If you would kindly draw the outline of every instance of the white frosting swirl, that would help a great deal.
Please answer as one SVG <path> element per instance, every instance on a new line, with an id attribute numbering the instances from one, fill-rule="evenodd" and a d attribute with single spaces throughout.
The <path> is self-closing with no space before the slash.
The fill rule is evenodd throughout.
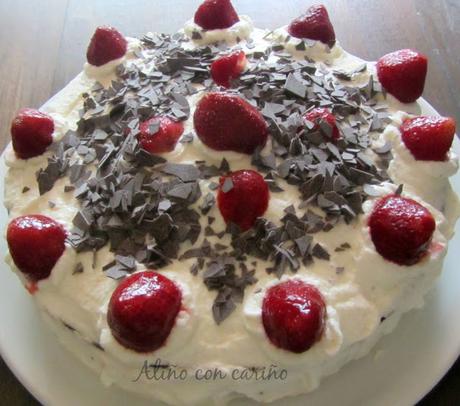
<path id="1" fill-rule="evenodd" d="M 222 29 L 206 30 L 195 23 L 192 19 L 186 22 L 183 29 L 186 36 L 198 44 L 209 44 L 223 41 L 229 43 L 234 43 L 240 40 L 249 38 L 254 28 L 252 21 L 247 15 L 241 15 L 238 22 L 226 29 Z"/>
<path id="2" fill-rule="evenodd" d="M 446 161 L 424 161 L 415 159 L 402 140 L 399 128 L 405 118 L 410 117 L 405 113 L 397 113 L 392 118 L 395 125 L 388 125 L 383 134 L 383 140 L 391 143 L 393 158 L 389 165 L 388 172 L 392 179 L 397 183 L 407 185 L 408 190 L 416 190 L 420 197 L 439 209 L 443 208 L 445 201 L 446 191 L 450 186 L 448 178 L 457 172 L 458 168 L 458 157 L 453 151 L 449 151 Z"/>
<path id="3" fill-rule="evenodd" d="M 332 48 L 320 41 L 317 41 L 297 38 L 290 35 L 287 30 L 287 25 L 273 31 L 272 36 L 274 41 L 284 46 L 288 52 L 301 57 L 307 57 L 316 61 L 323 61 L 328 62 L 338 58 L 343 54 L 343 50 L 337 41 Z M 303 43 L 305 49 L 299 49 L 299 45 Z"/>

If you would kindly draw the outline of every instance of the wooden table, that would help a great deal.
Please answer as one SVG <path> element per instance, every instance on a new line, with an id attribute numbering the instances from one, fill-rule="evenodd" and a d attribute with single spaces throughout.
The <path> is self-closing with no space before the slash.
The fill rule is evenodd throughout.
<path id="1" fill-rule="evenodd" d="M 182 0 L 47 0 L 36 1 L 17 0 L 1 0 L 0 5 L 0 119 L 0 146 L 1 150 L 9 141 L 9 129 L 11 118 L 18 109 L 25 106 L 38 107 L 61 88 L 80 71 L 85 60 L 85 53 L 88 41 L 96 26 L 103 24 L 113 25 L 127 35 L 136 36 L 148 31 L 173 32 L 180 28 L 185 20 L 192 16 L 200 1 Z M 390 51 L 407 47 L 415 48 L 429 56 L 429 71 L 424 96 L 443 114 L 460 118 L 460 1 L 453 0 L 322 0 L 328 9 L 338 37 L 343 47 L 352 53 L 372 61 Z M 314 2 L 302 0 L 233 0 L 234 5 L 240 13 L 250 15 L 256 26 L 274 28 L 288 22 Z M 460 404 L 460 360 L 435 389 L 422 401 L 420 405 L 447 405 Z M 37 404 L 0 359 L 0 403 L 7 405 Z"/>

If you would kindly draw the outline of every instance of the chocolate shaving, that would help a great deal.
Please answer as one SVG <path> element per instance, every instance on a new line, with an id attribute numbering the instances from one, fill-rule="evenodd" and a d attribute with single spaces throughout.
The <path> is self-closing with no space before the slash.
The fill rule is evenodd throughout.
<path id="1" fill-rule="evenodd" d="M 312 251 L 312 255 L 317 258 L 320 259 L 325 260 L 329 260 L 330 258 L 330 256 L 326 249 L 324 247 L 317 243 L 318 244 L 315 244 Z"/>
<path id="2" fill-rule="evenodd" d="M 233 189 L 233 182 L 231 178 L 230 177 L 226 177 L 228 178 L 225 178 L 223 185 L 222 184 L 221 190 L 223 193 L 227 193 L 228 192 L 232 189 Z"/>
<path id="3" fill-rule="evenodd" d="M 200 172 L 194 165 L 166 163 L 161 169 L 161 171 L 167 174 L 175 176 L 182 180 L 184 182 L 188 182 L 195 181 L 200 177 Z"/>
<path id="4" fill-rule="evenodd" d="M 78 262 L 75 266 L 72 272 L 72 274 L 75 274 L 82 273 L 84 270 L 83 264 L 80 262 Z"/>
<path id="5" fill-rule="evenodd" d="M 291 73 L 287 78 L 284 87 L 286 91 L 295 95 L 301 98 L 305 97 L 307 92 L 307 88 L 301 81 L 296 78 L 294 74 Z"/>

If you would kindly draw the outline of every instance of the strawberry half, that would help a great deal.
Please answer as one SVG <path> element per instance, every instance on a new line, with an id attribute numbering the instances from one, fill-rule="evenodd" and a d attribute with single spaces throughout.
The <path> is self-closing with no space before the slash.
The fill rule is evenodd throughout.
<path id="1" fill-rule="evenodd" d="M 307 9 L 306 13 L 291 22 L 288 27 L 288 33 L 292 36 L 297 38 L 314 40 L 323 42 L 324 43 L 331 47 L 335 44 L 335 33 L 326 8 L 322 5 L 313 5 Z"/>
<path id="2" fill-rule="evenodd" d="M 123 57 L 127 51 L 127 42 L 124 36 L 118 31 L 115 28 L 107 26 L 98 26 L 91 39 L 87 51 L 87 61 L 92 65 L 97 66 L 101 66 L 113 60 Z"/>
<path id="3" fill-rule="evenodd" d="M 431 161 L 445 161 L 447 158 L 447 154 L 452 144 L 456 129 L 456 124 L 454 119 L 449 117 L 429 116 L 421 116 L 409 119 L 404 121 L 400 128 L 401 137 L 405 145 L 410 151 L 416 160 Z"/>
<path id="4" fill-rule="evenodd" d="M 44 153 L 53 140 L 52 135 L 54 131 L 54 122 L 51 116 L 34 109 L 26 108 L 20 110 L 16 117 L 12 121 L 11 127 L 12 145 L 17 156 L 22 159 L 27 159 L 38 156 Z"/>
<path id="5" fill-rule="evenodd" d="M 230 150 L 242 153 L 252 154 L 257 147 L 263 147 L 267 141 L 268 133 L 268 127 L 261 113 L 253 106 L 238 96 L 216 92 L 205 94 L 198 103 L 194 115 L 194 125 L 197 135 L 204 144 L 213 149 L 219 151 Z"/>
<path id="6" fill-rule="evenodd" d="M 210 68 L 211 76 L 215 83 L 226 88 L 231 88 L 231 80 L 238 78 L 243 71 L 246 65 L 247 61 L 244 51 L 238 51 L 221 57 L 217 59 L 212 63 Z"/>
<path id="7" fill-rule="evenodd" d="M 47 278 L 50 274 L 54 266 L 64 251 L 65 247 L 66 232 L 61 225 L 49 217 L 42 215 L 25 215 L 14 219 L 9 223 L 7 231 L 7 240 L 10 253 L 17 268 L 23 273 L 32 281 L 36 281 Z"/>
<path id="8" fill-rule="evenodd" d="M 140 146 L 147 151 L 153 154 L 170 152 L 174 150 L 178 141 L 184 130 L 183 122 L 176 122 L 166 116 L 156 116 L 140 124 L 140 131 L 138 138 Z"/>
<path id="9" fill-rule="evenodd" d="M 320 123 L 323 122 L 327 123 L 331 129 L 330 132 L 330 138 L 333 140 L 339 140 L 340 136 L 339 130 L 336 123 L 336 118 L 329 109 L 325 108 L 319 108 L 319 107 L 311 110 L 304 115 L 305 119 L 311 122 L 315 125 L 312 130 L 316 131 L 321 128 Z M 327 136 L 329 134 L 324 134 Z"/>
<path id="10" fill-rule="evenodd" d="M 385 55 L 378 60 L 377 65 L 377 72 L 379 80 L 387 92 L 391 94 L 400 101 L 404 103 L 410 103 L 416 101 L 423 93 L 427 70 L 428 61 L 426 56 L 416 51 L 409 49 L 403 49 Z"/>
<path id="11" fill-rule="evenodd" d="M 435 221 L 431 213 L 423 206 L 414 200 L 395 195 L 389 195 L 377 201 L 369 218 L 370 235 L 376 249 L 379 254 L 386 259 L 401 265 L 412 265 L 417 263 L 425 256 L 436 226 Z"/>
<path id="12" fill-rule="evenodd" d="M 323 333 L 326 320 L 326 306 L 323 297 L 317 288 L 300 280 L 290 280 L 271 287 L 267 292 L 264 298 L 262 306 L 262 320 L 265 331 L 270 341 L 276 346 L 291 352 L 298 353 L 304 352 L 311 348 L 315 343 L 321 339 Z"/>
<path id="13" fill-rule="evenodd" d="M 130 275 L 119 284 L 112 294 L 108 308 L 107 321 L 113 335 L 118 342 L 125 347 L 138 352 L 147 352 L 154 351 L 162 346 L 169 336 L 181 307 L 182 295 L 180 290 L 172 280 L 154 271 L 148 270 Z"/>
<path id="14" fill-rule="evenodd" d="M 219 210 L 226 223 L 232 222 L 236 224 L 244 231 L 252 227 L 258 217 L 262 216 L 265 212 L 268 206 L 269 198 L 269 188 L 263 177 L 258 172 L 251 170 L 241 170 L 232 172 L 227 175 L 220 178 L 220 186 L 218 191 L 217 200 Z"/>
<path id="15" fill-rule="evenodd" d="M 230 0 L 205 0 L 198 8 L 194 16 L 194 22 L 205 30 L 224 29 L 229 28 L 239 21 L 239 18 Z"/>

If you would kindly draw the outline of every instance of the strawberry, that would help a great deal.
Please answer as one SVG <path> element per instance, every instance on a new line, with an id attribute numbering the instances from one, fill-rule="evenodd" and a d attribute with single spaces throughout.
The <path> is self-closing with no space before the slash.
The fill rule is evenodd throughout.
<path id="1" fill-rule="evenodd" d="M 335 33 L 326 8 L 322 5 L 313 5 L 307 9 L 306 13 L 291 22 L 288 27 L 288 31 L 291 36 L 298 38 L 321 41 L 331 47 L 335 44 Z"/>
<path id="2" fill-rule="evenodd" d="M 268 207 L 269 195 L 269 189 L 264 179 L 258 172 L 251 170 L 241 170 L 232 172 L 227 175 L 220 178 L 220 186 L 218 191 L 217 200 L 219 210 L 226 223 L 232 222 L 236 224 L 244 231 L 252 227 L 257 218 L 263 215 Z"/>
<path id="3" fill-rule="evenodd" d="M 331 129 L 330 137 L 334 140 L 339 140 L 340 136 L 339 130 L 336 123 L 336 119 L 329 109 L 323 108 L 318 107 L 311 110 L 304 115 L 305 119 L 311 122 L 315 125 L 312 130 L 316 130 L 320 129 L 320 123 L 323 122 L 327 123 Z"/>
<path id="4" fill-rule="evenodd" d="M 403 49 L 385 55 L 378 60 L 377 65 L 377 72 L 379 80 L 386 91 L 390 93 L 400 101 L 404 103 L 410 103 L 415 101 L 422 95 L 426 78 L 428 61 L 426 56 L 411 49 Z"/>
<path id="5" fill-rule="evenodd" d="M 180 290 L 172 280 L 152 270 L 147 270 L 130 275 L 121 282 L 113 292 L 108 306 L 107 321 L 113 336 L 122 345 L 137 352 L 147 352 L 154 351 L 164 345 L 174 326 L 177 315 L 181 308 L 182 295 Z"/>
<path id="6" fill-rule="evenodd" d="M 321 339 L 323 333 L 326 320 L 326 308 L 324 300 L 321 294 L 316 287 L 299 280 L 295 279 L 280 283 L 270 288 L 265 295 L 262 306 L 262 320 L 265 331 L 270 341 L 276 346 L 285 350 L 297 353 L 305 352 Z"/>
<path id="7" fill-rule="evenodd" d="M 66 231 L 61 225 L 49 217 L 42 215 L 26 215 L 13 219 L 9 224 L 7 230 L 7 240 L 10 253 L 15 264 L 19 270 L 27 276 L 29 280 L 36 281 L 47 278 L 50 274 L 54 266 L 62 254 L 65 248 Z"/>
<path id="8" fill-rule="evenodd" d="M 183 123 L 174 121 L 166 116 L 156 116 L 140 124 L 140 132 L 138 136 L 139 143 L 142 148 L 151 153 L 154 154 L 170 152 L 174 150 L 177 143 L 184 130 Z"/>
<path id="9" fill-rule="evenodd" d="M 243 71 L 246 65 L 247 61 L 244 51 L 238 51 L 227 55 L 223 56 L 215 60 L 211 65 L 210 72 L 211 70 L 211 75 L 215 83 L 226 88 L 231 88 L 231 80 L 237 79 Z"/>
<path id="10" fill-rule="evenodd" d="M 436 226 L 435 221 L 431 213 L 423 206 L 411 199 L 402 197 L 398 195 L 389 195 L 377 201 L 369 218 L 370 236 L 378 253 L 386 259 L 401 265 L 412 265 L 417 263 L 424 257 L 426 253 Z"/>
<path id="11" fill-rule="evenodd" d="M 17 156 L 22 159 L 27 159 L 38 156 L 44 153 L 47 148 L 53 141 L 52 135 L 54 131 L 54 121 L 50 116 L 37 110 L 28 108 L 25 108 L 20 110 L 16 117 L 12 121 L 11 127 L 12 145 Z"/>
<path id="12" fill-rule="evenodd" d="M 253 106 L 238 96 L 222 93 L 215 92 L 206 94 L 198 103 L 194 115 L 194 125 L 197 135 L 204 144 L 217 151 L 230 150 L 242 153 L 252 154 L 257 147 L 263 147 L 267 141 L 268 133 L 268 127 L 260 112 Z"/>
<path id="13" fill-rule="evenodd" d="M 239 18 L 230 0 L 205 0 L 198 8 L 194 16 L 194 22 L 205 30 L 224 29 L 229 28 L 239 21 Z"/>
<path id="14" fill-rule="evenodd" d="M 124 36 L 118 31 L 115 28 L 107 26 L 98 26 L 91 39 L 87 51 L 87 60 L 89 64 L 96 66 L 101 66 L 113 60 L 119 59 L 125 55 L 127 51 L 127 42 Z"/>
<path id="15" fill-rule="evenodd" d="M 452 144 L 456 129 L 456 124 L 454 119 L 449 117 L 429 116 L 421 116 L 409 119 L 404 121 L 400 128 L 401 137 L 405 145 L 410 151 L 416 160 L 431 161 L 445 161 L 447 158 L 447 154 Z"/>

